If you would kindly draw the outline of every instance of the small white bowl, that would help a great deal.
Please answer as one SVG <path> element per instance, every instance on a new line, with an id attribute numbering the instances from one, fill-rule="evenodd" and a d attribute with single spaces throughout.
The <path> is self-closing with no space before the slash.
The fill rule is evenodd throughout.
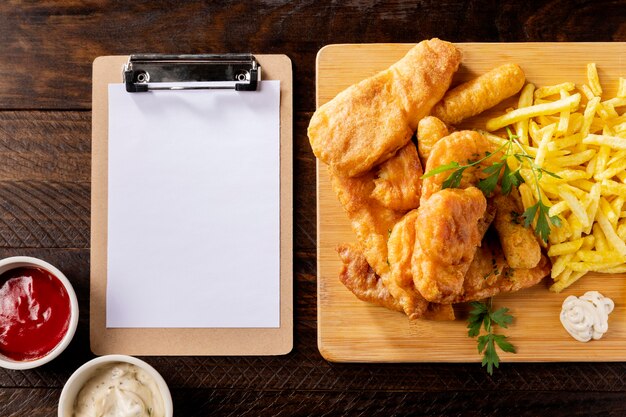
<path id="1" fill-rule="evenodd" d="M 79 310 L 77 298 L 74 290 L 71 284 L 64 274 L 58 269 L 49 263 L 34 257 L 21 256 L 7 258 L 0 260 L 0 274 L 21 267 L 32 267 L 44 269 L 56 277 L 61 283 L 67 292 L 70 302 L 70 322 L 66 333 L 57 346 L 44 356 L 38 359 L 32 360 L 17 361 L 0 354 L 0 367 L 15 370 L 24 370 L 38 367 L 50 361 L 58 356 L 70 343 L 75 333 L 78 322 Z"/>
<path id="2" fill-rule="evenodd" d="M 155 381 L 159 389 L 164 404 L 165 417 L 173 417 L 173 403 L 170 391 L 166 383 L 160 374 L 151 366 L 145 362 L 135 357 L 124 355 L 106 355 L 94 359 L 86 363 L 80 367 L 73 373 L 65 384 L 61 393 L 58 406 L 58 417 L 71 417 L 73 413 L 73 408 L 78 394 L 87 381 L 93 376 L 97 368 L 107 364 L 119 362 L 132 364 L 146 371 Z"/>

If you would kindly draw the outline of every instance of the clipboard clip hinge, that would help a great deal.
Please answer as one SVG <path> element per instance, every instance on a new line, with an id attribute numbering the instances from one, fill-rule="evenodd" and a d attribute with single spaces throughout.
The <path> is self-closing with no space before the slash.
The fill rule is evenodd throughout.
<path id="1" fill-rule="evenodd" d="M 146 92 L 152 90 L 218 89 L 233 89 L 237 91 L 256 91 L 261 77 L 261 68 L 253 54 L 245 54 L 213 54 L 189 55 L 137 54 L 131 55 L 123 70 L 123 82 L 125 83 L 127 92 Z M 194 84 L 184 85 L 179 83 L 194 82 Z"/>

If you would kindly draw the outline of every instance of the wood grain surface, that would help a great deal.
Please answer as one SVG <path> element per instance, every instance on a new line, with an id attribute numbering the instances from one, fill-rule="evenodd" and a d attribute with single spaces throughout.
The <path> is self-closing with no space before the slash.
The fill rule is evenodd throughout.
<path id="1" fill-rule="evenodd" d="M 77 291 L 81 312 L 77 334 L 67 350 L 51 363 L 33 371 L 0 370 L 0 416 L 24 417 L 54 416 L 62 385 L 74 370 L 94 356 L 89 350 L 89 269 L 91 93 L 91 63 L 96 56 L 145 52 L 182 53 L 256 51 L 263 53 L 285 53 L 292 59 L 294 72 L 294 351 L 283 357 L 143 357 L 163 375 L 173 393 L 176 416 L 325 416 L 482 415 L 551 416 L 626 415 L 626 363 L 504 363 L 492 378 L 477 364 L 341 364 L 325 362 L 317 348 L 315 163 L 305 131 L 315 106 L 315 58 L 319 48 L 332 43 L 411 43 L 433 37 L 459 42 L 599 41 L 626 41 L 626 3 L 622 0 L 485 1 L 371 0 L 341 2 L 307 0 L 219 1 L 138 0 L 133 2 L 76 0 L 6 1 L 0 4 L 0 256 L 31 255 L 49 261 L 65 272 Z"/>
<path id="2" fill-rule="evenodd" d="M 457 306 L 457 321 L 439 322 L 423 320 L 409 322 L 405 315 L 366 303 L 355 298 L 337 279 L 341 262 L 334 248 L 341 242 L 357 242 L 348 220 L 332 189 L 326 166 L 318 162 L 318 344 L 324 357 L 332 361 L 434 362 L 477 362 L 483 358 L 477 354 L 475 341 L 467 337 L 466 306 Z M 515 318 L 514 324 L 504 331 L 518 350 L 516 354 L 502 353 L 501 357 L 505 362 L 533 361 L 626 361 L 626 274 L 590 273 L 560 294 L 549 292 L 549 279 L 534 287 L 517 293 L 494 297 L 494 308 L 506 306 Z M 615 96 L 620 76 L 626 76 L 626 43 L 466 43 L 457 44 L 463 55 L 461 67 L 453 81 L 453 85 L 508 62 L 518 63 L 525 72 L 527 81 L 539 87 L 570 81 L 578 85 L 586 83 L 586 64 L 595 61 L 601 74 L 605 99 Z M 403 56 L 412 45 L 397 44 L 351 45 L 329 45 L 319 52 L 317 62 L 317 104 L 322 105 L 351 84 L 389 66 Z M 563 300 L 570 295 L 580 296 L 593 289 L 614 300 L 616 308 L 610 317 L 610 330 L 600 342 L 581 344 L 569 336 L 560 323 L 559 316 Z M 469 128 L 484 128 L 485 120 L 503 113 L 517 97 L 513 98 L 462 124 Z"/>

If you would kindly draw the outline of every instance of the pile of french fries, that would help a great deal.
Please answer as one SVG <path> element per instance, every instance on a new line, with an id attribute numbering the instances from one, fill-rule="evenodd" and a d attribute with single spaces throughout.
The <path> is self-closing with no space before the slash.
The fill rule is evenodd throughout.
<path id="1" fill-rule="evenodd" d="M 537 88 L 529 83 L 521 90 L 518 106 L 501 116 L 488 120 L 486 127 L 488 131 L 495 131 L 507 126 L 516 133 L 518 146 L 534 159 L 535 165 L 561 178 L 544 174 L 537 180 L 531 168 L 511 157 L 507 162 L 512 170 L 518 169 L 525 182 L 519 185 L 519 192 L 525 209 L 537 203 L 540 198 L 549 208 L 550 217 L 556 215 L 561 219 L 561 227 L 552 226 L 547 245 L 548 255 L 553 263 L 551 275 L 554 281 L 551 290 L 560 292 L 590 271 L 605 273 L 626 272 L 626 153 L 626 79 L 620 77 L 616 96 L 602 101 L 602 90 L 595 63 L 587 65 L 587 84 L 578 86 L 570 82 Z M 506 140 L 493 134 L 485 134 L 489 139 L 500 145 Z"/>

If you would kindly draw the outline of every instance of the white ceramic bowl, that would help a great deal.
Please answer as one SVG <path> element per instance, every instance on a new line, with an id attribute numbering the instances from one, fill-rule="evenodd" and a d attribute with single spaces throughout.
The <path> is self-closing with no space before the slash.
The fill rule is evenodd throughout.
<path id="1" fill-rule="evenodd" d="M 0 274 L 19 267 L 34 267 L 44 269 L 56 277 L 64 287 L 68 295 L 70 302 L 70 320 L 68 330 L 58 345 L 44 356 L 38 359 L 33 360 L 17 361 L 0 354 L 0 367 L 17 370 L 22 370 L 34 368 L 42 365 L 57 357 L 70 343 L 75 333 L 78 322 L 79 312 L 77 297 L 71 284 L 64 274 L 58 269 L 47 262 L 33 257 L 23 256 L 16 256 L 7 258 L 0 260 Z"/>
<path id="2" fill-rule="evenodd" d="M 73 373 L 65 384 L 60 396 L 58 408 L 58 417 L 71 417 L 73 412 L 73 407 L 78 393 L 85 384 L 94 374 L 97 368 L 110 363 L 120 362 L 133 364 L 147 372 L 155 381 L 159 389 L 163 401 L 165 413 L 165 417 L 173 417 L 173 404 L 171 394 L 166 383 L 160 374 L 151 366 L 145 362 L 135 357 L 124 355 L 106 355 L 94 359 L 84 364 Z"/>

